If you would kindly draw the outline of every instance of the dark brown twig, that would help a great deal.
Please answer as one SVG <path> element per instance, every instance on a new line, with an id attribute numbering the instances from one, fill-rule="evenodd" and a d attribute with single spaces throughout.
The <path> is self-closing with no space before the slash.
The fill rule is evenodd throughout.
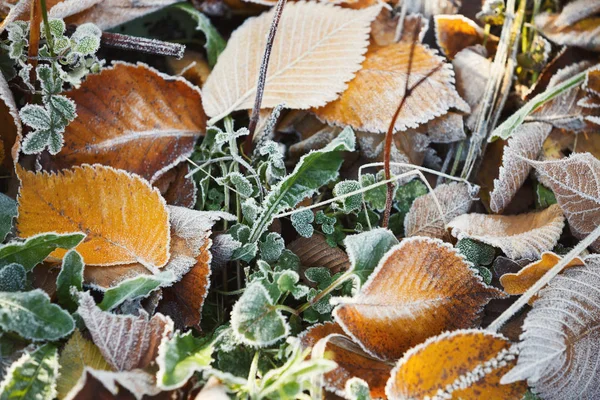
<path id="1" fill-rule="evenodd" d="M 253 138 L 258 122 L 260 110 L 265 87 L 268 67 L 271 53 L 275 37 L 284 7 L 286 3 L 286 0 L 278 0 L 274 13 L 264 52 L 258 79 L 256 93 L 255 101 L 249 123 L 249 133 L 245 140 L 244 151 L 245 154 L 252 154 Z"/>

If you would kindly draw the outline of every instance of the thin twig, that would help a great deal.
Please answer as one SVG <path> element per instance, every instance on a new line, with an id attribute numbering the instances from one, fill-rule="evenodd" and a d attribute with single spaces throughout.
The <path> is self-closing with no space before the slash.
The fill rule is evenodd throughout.
<path id="1" fill-rule="evenodd" d="M 244 152 L 249 155 L 252 154 L 253 138 L 258 122 L 261 105 L 265 87 L 269 61 L 275 37 L 284 7 L 286 3 L 286 0 L 278 0 L 274 13 L 264 52 L 258 79 L 256 93 L 255 101 L 249 123 L 249 134 L 245 141 Z"/>

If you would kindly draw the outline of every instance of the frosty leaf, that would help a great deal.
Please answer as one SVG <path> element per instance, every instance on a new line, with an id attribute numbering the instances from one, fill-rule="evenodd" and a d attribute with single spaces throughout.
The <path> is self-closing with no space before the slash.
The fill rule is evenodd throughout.
<path id="1" fill-rule="evenodd" d="M 91 166 L 87 165 L 55 174 L 27 172 L 18 167 L 18 174 L 21 180 L 19 196 L 19 215 L 17 219 L 17 229 L 22 237 L 28 237 L 44 232 L 53 232 L 64 233 L 84 230 L 87 235 L 85 241 L 76 247 L 87 265 L 112 265 L 138 262 L 150 268 L 164 267 L 169 258 L 169 227 L 168 214 L 165 203 L 156 189 L 152 189 L 148 183 L 139 177 L 126 172 L 98 165 Z M 63 255 L 64 251 L 52 253 L 58 257 Z"/>
<path id="2" fill-rule="evenodd" d="M 502 376 L 515 362 L 515 352 L 511 348 L 511 343 L 503 336 L 483 331 L 473 330 L 459 330 L 452 332 L 448 332 L 432 338 L 408 351 L 397 363 L 386 386 L 386 394 L 390 400 L 425 398 L 452 398 L 468 400 L 475 400 L 484 397 L 491 400 L 520 399 L 528 387 L 522 383 L 503 385 L 499 383 Z"/>
<path id="3" fill-rule="evenodd" d="M 598 311 L 600 300 L 600 258 L 595 255 L 585 258 L 585 266 L 570 268 L 551 280 L 547 287 L 539 293 L 539 298 L 527 315 L 523 327 L 519 349 L 520 353 L 516 367 L 503 377 L 501 383 L 505 384 L 526 379 L 528 383 L 542 398 L 550 400 L 572 398 L 597 398 L 599 393 L 600 383 L 598 372 L 597 341 L 596 333 L 600 321 Z"/>
<path id="4" fill-rule="evenodd" d="M 359 277 L 361 284 L 364 284 L 385 254 L 394 246 L 398 244 L 396 237 L 388 229 L 379 228 L 355 235 L 347 236 L 344 240 L 344 244 L 349 257 L 352 272 Z"/>
<path id="5" fill-rule="evenodd" d="M 282 252 L 285 247 L 284 241 L 280 234 L 273 232 L 269 232 L 265 237 L 264 241 L 259 242 L 259 247 L 261 258 L 265 261 L 269 262 L 273 262 L 277 260 L 280 256 Z"/>
<path id="6" fill-rule="evenodd" d="M 357 194 L 352 196 L 344 198 L 338 202 L 340 203 L 334 203 L 334 206 L 344 213 L 349 213 L 356 210 L 360 209 L 362 206 L 362 198 L 360 194 Z M 332 193 L 334 197 L 344 195 L 361 189 L 361 185 L 358 181 L 352 180 L 343 180 L 345 181 L 338 182 L 335 186 Z"/>
<path id="7" fill-rule="evenodd" d="M 472 327 L 478 323 L 484 305 L 491 299 L 502 297 L 502 292 L 485 284 L 479 279 L 469 263 L 450 246 L 437 239 L 415 237 L 403 241 L 391 249 L 383 258 L 361 290 L 354 298 L 337 298 L 338 305 L 333 312 L 335 319 L 342 327 L 365 351 L 381 359 L 394 360 L 400 357 L 406 350 L 431 336 L 447 330 Z"/>
<path id="8" fill-rule="evenodd" d="M 22 124 L 19 116 L 19 112 L 12 92 L 3 74 L 0 74 L 0 122 L 3 128 L 2 132 L 1 139 L 5 154 L 1 163 L 4 169 L 12 172 L 14 169 L 14 162 L 18 157 L 18 152 L 20 148 L 20 143 L 22 135 Z M 3 26 L 0 23 L 0 32 Z"/>
<path id="9" fill-rule="evenodd" d="M 321 226 L 323 233 L 328 234 L 333 234 L 335 229 L 335 223 L 337 222 L 337 218 L 328 216 L 321 210 L 316 213 L 315 219 L 315 223 Z"/>
<path id="10" fill-rule="evenodd" d="M 4 331 L 15 332 L 24 338 L 36 341 L 43 340 L 53 341 L 61 338 L 72 332 L 74 328 L 74 322 L 70 314 L 56 305 L 51 303 L 48 295 L 40 289 L 36 289 L 32 291 L 11 293 L 9 292 L 0 292 L 0 328 Z"/>
<path id="11" fill-rule="evenodd" d="M 24 290 L 27 282 L 26 277 L 26 270 L 21 264 L 12 263 L 7 265 L 0 267 L 0 292 L 18 292 Z"/>
<path id="12" fill-rule="evenodd" d="M 105 399 L 132 399 L 140 400 L 158 395 L 161 391 L 156 385 L 155 377 L 149 373 L 141 369 L 137 369 L 129 371 L 114 371 L 97 370 L 86 367 L 78 382 L 68 394 L 65 398 L 76 400 L 85 400 L 94 398 Z"/>
<path id="13" fill-rule="evenodd" d="M 62 169 L 77 165 L 98 163 L 138 174 L 148 180 L 153 182 L 163 173 L 190 155 L 196 141 L 206 128 L 206 118 L 203 112 L 199 90 L 180 78 L 169 77 L 143 64 L 134 65 L 119 63 L 112 67 L 103 69 L 100 74 L 89 76 L 81 87 L 65 93 L 78 106 L 78 116 L 66 129 L 64 135 L 65 145 L 61 152 L 49 161 L 48 166 Z M 133 99 L 129 107 L 123 107 L 123 99 Z M 130 82 L 139 82 L 135 86 Z"/>
<path id="14" fill-rule="evenodd" d="M 262 347 L 268 346 L 275 343 L 289 334 L 290 329 L 289 325 L 279 309 L 276 308 L 274 301 L 261 282 L 255 282 L 248 286 L 233 308 L 231 314 L 231 325 L 237 337 L 244 343 L 251 346 Z"/>
<path id="15" fill-rule="evenodd" d="M 484 43 L 485 32 L 478 24 L 462 15 L 436 15 L 434 18 L 436 42 L 444 54 L 451 60 L 460 52 L 465 49 L 472 46 Z M 487 44 L 487 50 L 493 50 L 493 45 L 497 44 L 498 39 L 488 33 Z"/>
<path id="16" fill-rule="evenodd" d="M 373 132 L 385 132 L 403 96 L 407 77 L 406 71 L 409 58 L 411 43 L 401 42 L 382 47 L 371 47 L 367 53 L 361 69 L 349 84 L 347 90 L 336 100 L 315 110 L 316 115 L 326 123 L 342 126 L 349 125 L 358 130 Z M 444 63 L 444 59 L 425 46 L 417 43 L 414 53 L 409 83 L 414 84 L 443 63 L 443 67 L 434 73 L 422 84 L 413 91 L 399 115 L 394 129 L 401 131 L 416 127 L 446 113 L 451 107 L 468 113 L 469 107 L 460 97 L 454 87 L 454 75 L 451 65 Z"/>
<path id="17" fill-rule="evenodd" d="M 409 1 L 406 3 L 407 13 L 414 14 L 421 14 L 428 18 L 441 14 L 456 14 L 463 1 L 445 0 L 417 0 L 415 1 Z"/>
<path id="18" fill-rule="evenodd" d="M 279 277 L 276 282 L 279 290 L 283 293 L 289 292 L 295 299 L 299 299 L 305 296 L 309 293 L 309 287 L 299 284 L 298 283 L 300 279 L 299 275 L 294 271 L 288 270 L 281 272 Z"/>
<path id="19" fill-rule="evenodd" d="M 288 245 L 288 249 L 298 256 L 301 265 L 307 267 L 324 267 L 330 270 L 332 274 L 348 269 L 350 265 L 348 257 L 345 252 L 338 247 L 333 247 L 328 244 L 326 238 L 322 235 L 317 234 L 307 238 L 300 238 L 292 242 Z"/>
<path id="20" fill-rule="evenodd" d="M 267 76 L 262 108 L 272 108 L 283 103 L 290 109 L 304 109 L 323 105 L 333 100 L 347 87 L 346 83 L 353 78 L 361 63 L 367 46 L 370 23 L 380 11 L 380 7 L 376 6 L 361 10 L 349 10 L 315 2 L 289 3 L 284 9 L 273 45 Z M 246 22 L 233 33 L 203 88 L 203 101 L 206 112 L 212 118 L 210 122 L 214 123 L 236 110 L 250 109 L 253 105 L 261 61 L 273 15 L 273 10 Z M 291 84 L 295 90 L 289 90 Z M 329 68 L 323 69 L 325 63 Z"/>
<path id="21" fill-rule="evenodd" d="M 4 400 L 13 399 L 22 399 L 51 400 L 55 398 L 56 394 L 56 381 L 59 369 L 57 350 L 56 346 L 52 344 L 45 344 L 31 353 L 25 353 L 15 362 L 11 366 L 7 372 L 5 378 L 0 385 L 0 399 Z"/>
<path id="22" fill-rule="evenodd" d="M 350 400 L 371 400 L 369 385 L 367 382 L 362 379 L 354 377 L 347 381 L 345 387 L 345 391 L 347 395 Z"/>
<path id="23" fill-rule="evenodd" d="M 84 263 L 81 255 L 74 250 L 70 250 L 64 256 L 61 269 L 56 281 L 58 302 L 73 313 L 77 307 L 77 297 L 71 292 L 72 288 L 78 291 L 82 291 L 83 281 L 83 275 Z"/>
<path id="24" fill-rule="evenodd" d="M 253 192 L 253 187 L 249 180 L 239 172 L 229 172 L 226 176 L 217 178 L 217 184 L 225 186 L 233 187 L 235 191 L 244 197 L 248 197 L 252 196 Z"/>
<path id="25" fill-rule="evenodd" d="M 156 275 L 144 275 L 122 281 L 115 287 L 108 289 L 105 293 L 102 302 L 97 306 L 102 310 L 107 311 L 111 310 L 124 302 L 146 297 L 152 292 L 162 286 L 168 286 L 172 284 L 175 279 L 175 275 L 170 271 L 164 271 Z"/>
<path id="26" fill-rule="evenodd" d="M 526 123 L 516 128 L 504 149 L 501 166 L 498 179 L 494 179 L 494 188 L 490 195 L 490 207 L 496 214 L 506 208 L 517 192 L 528 177 L 531 166 L 521 158 L 532 159 L 536 159 L 542 149 L 543 144 L 552 129 L 551 125 L 538 122 L 533 123 Z"/>
<path id="27" fill-rule="evenodd" d="M 193 374 L 194 372 L 201 371 L 209 367 L 213 360 L 211 356 L 213 351 L 213 345 L 210 337 L 201 339 L 194 337 L 189 330 L 186 334 L 182 334 L 177 331 L 171 339 L 163 341 L 160 346 L 157 361 L 159 369 L 157 375 L 157 385 L 163 390 L 171 390 L 183 386 Z"/>
<path id="28" fill-rule="evenodd" d="M 381 186 L 374 188 L 364 192 L 364 200 L 374 209 L 382 212 L 385 208 L 387 188 L 382 184 Z M 365 174 L 360 177 L 362 188 L 372 185 L 384 179 L 384 175 L 379 173 L 377 175 L 369 174 Z"/>
<path id="29" fill-rule="evenodd" d="M 156 314 L 151 318 L 142 310 L 139 316 L 125 315 L 117 315 L 106 312 L 97 307 L 91 295 L 87 291 L 79 294 L 79 307 L 77 313 L 81 316 L 93 339 L 107 362 L 118 371 L 129 371 L 135 368 L 143 368 L 156 358 L 159 345 L 163 337 L 167 337 L 172 333 L 173 323 L 169 318 L 161 314 Z"/>
<path id="30" fill-rule="evenodd" d="M 561 260 L 561 257 L 552 252 L 544 252 L 539 260 L 529 264 L 516 273 L 506 273 L 500 277 L 500 281 L 506 293 L 512 295 L 519 295 L 524 293 L 547 272 Z M 584 265 L 584 261 L 577 257 L 576 257 L 563 268 L 566 269 L 572 267 Z"/>
<path id="31" fill-rule="evenodd" d="M 225 41 L 211 23 L 207 16 L 188 4 L 178 4 L 177 7 L 191 15 L 197 24 L 196 30 L 200 30 L 205 36 L 206 40 L 204 46 L 205 47 L 209 64 L 212 68 L 216 63 L 217 59 L 226 47 L 226 43 Z"/>
<path id="32" fill-rule="evenodd" d="M 366 353 L 356 344 L 349 339 L 338 324 L 331 322 L 320 325 L 314 325 L 305 332 L 300 335 L 301 344 L 305 348 L 313 347 L 313 356 L 320 355 L 314 353 L 322 353 L 326 358 L 336 362 L 337 366 L 333 371 L 324 374 L 324 385 L 325 389 L 340 396 L 348 395 L 345 389 L 348 381 L 353 377 L 358 377 L 370 383 L 370 395 L 374 398 L 383 398 L 385 394 L 385 384 L 389 376 L 392 366 L 385 362 L 379 360 Z"/>
<path id="33" fill-rule="evenodd" d="M 447 226 L 452 229 L 452 235 L 459 239 L 470 238 L 500 248 L 510 259 L 531 258 L 538 258 L 542 252 L 550 250 L 556 245 L 564 227 L 564 215 L 556 204 L 546 209 L 538 212 L 532 212 L 525 214 L 505 216 L 501 215 L 469 214 L 460 216 L 451 221 Z"/>
<path id="34" fill-rule="evenodd" d="M 301 237 L 309 238 L 313 235 L 314 229 L 312 225 L 311 225 L 314 220 L 314 213 L 310 210 L 305 210 L 293 214 L 290 218 L 293 226 Z"/>
<path id="35" fill-rule="evenodd" d="M 465 238 L 458 241 L 455 248 L 464 256 L 466 260 L 477 266 L 485 265 L 489 265 L 493 262 L 495 255 L 495 248 L 487 244 L 476 241 L 468 238 Z"/>
<path id="36" fill-rule="evenodd" d="M 21 120 L 26 124 L 35 129 L 49 129 L 51 125 L 50 117 L 46 109 L 39 105 L 32 104 L 28 104 L 20 110 L 20 114 Z"/>
<path id="37" fill-rule="evenodd" d="M 600 17 L 594 16 L 600 9 L 596 1 L 592 0 L 576 0 L 563 8 L 561 14 L 543 13 L 535 17 L 535 25 L 541 32 L 546 37 L 558 44 L 581 47 L 594 51 L 600 50 Z"/>
<path id="38" fill-rule="evenodd" d="M 576 153 L 565 159 L 555 161 L 539 162 L 529 161 L 540 175 L 544 184 L 552 189 L 556 197 L 558 204 L 565 214 L 574 233 L 579 238 L 584 238 L 600 224 L 600 161 L 589 153 Z M 600 249 L 600 239 L 591 246 L 596 249 Z"/>
<path id="39" fill-rule="evenodd" d="M 471 189 L 466 183 L 452 183 L 448 184 L 442 184 L 436 187 L 433 192 L 417 198 L 413 203 L 409 211 L 404 220 L 404 232 L 407 237 L 414 236 L 427 236 L 435 238 L 443 238 L 446 233 L 446 224 L 456 217 L 468 212 L 473 201 L 473 194 Z M 441 214 L 435 199 L 436 197 L 441 207 Z"/>
<path id="40" fill-rule="evenodd" d="M 97 370 L 110 370 L 110 367 L 104 359 L 97 346 L 83 337 L 79 330 L 75 330 L 60 354 L 59 363 L 61 367 L 59 376 L 57 382 L 57 397 L 61 400 L 65 398 L 69 391 L 76 385 L 85 369 L 87 367 Z"/>

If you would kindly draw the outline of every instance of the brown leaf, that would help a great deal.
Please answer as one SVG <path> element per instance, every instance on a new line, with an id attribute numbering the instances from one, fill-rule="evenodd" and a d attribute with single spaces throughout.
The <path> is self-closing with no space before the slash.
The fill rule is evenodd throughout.
<path id="1" fill-rule="evenodd" d="M 149 373 L 140 369 L 136 369 L 131 371 L 121 371 L 117 372 L 97 370 L 89 368 L 85 368 L 84 372 L 74 388 L 68 393 L 67 398 L 71 400 L 87 400 L 91 399 L 100 400 L 129 400 L 134 399 L 139 400 L 149 398 L 170 398 L 170 396 L 165 396 L 155 397 L 162 392 L 156 385 L 155 377 Z"/>
<path id="2" fill-rule="evenodd" d="M 304 348 L 313 347 L 313 356 L 323 355 L 328 359 L 337 362 L 337 368 L 330 372 L 324 374 L 325 389 L 340 396 L 345 396 L 345 385 L 347 380 L 353 377 L 358 377 L 369 383 L 370 393 L 373 398 L 383 398 L 385 394 L 385 385 L 392 368 L 388 363 L 374 358 L 365 352 L 347 336 L 339 325 L 333 322 L 314 325 L 299 337 Z"/>
<path id="3" fill-rule="evenodd" d="M 558 44 L 581 47 L 594 51 L 600 51 L 600 17 L 592 15 L 598 11 L 598 2 L 594 0 L 577 0 L 568 7 L 565 7 L 560 14 L 544 13 L 540 14 L 535 17 L 535 25 L 541 31 L 544 36 Z"/>
<path id="4" fill-rule="evenodd" d="M 355 78 L 349 83 L 348 88 L 338 99 L 320 108 L 314 110 L 318 117 L 328 123 L 341 126 L 351 125 L 354 129 L 370 132 L 385 132 L 404 94 L 411 43 L 401 42 L 382 47 L 371 46 L 362 65 L 362 69 L 357 73 Z M 414 84 L 442 64 L 441 68 L 430 76 L 426 81 L 415 89 L 407 100 L 396 122 L 395 129 L 400 131 L 416 127 L 446 113 L 452 107 L 464 112 L 469 112 L 469 107 L 460 97 L 454 87 L 454 74 L 450 65 L 445 63 L 441 57 L 424 45 L 416 44 L 412 65 L 412 70 L 409 83 Z"/>
<path id="5" fill-rule="evenodd" d="M 368 353 L 381 359 L 392 360 L 398 359 L 406 350 L 432 336 L 447 330 L 472 327 L 478 323 L 483 307 L 490 299 L 503 297 L 502 292 L 483 283 L 469 263 L 453 248 L 440 240 L 418 237 L 403 240 L 386 254 L 359 293 L 354 298 L 340 298 L 333 314 L 336 320 L 348 334 Z"/>
<path id="6" fill-rule="evenodd" d="M 392 11 L 383 7 L 380 13 L 371 25 L 371 34 L 372 42 L 379 46 L 386 46 L 395 43 L 400 16 L 398 13 L 392 13 Z M 413 42 L 415 31 L 417 35 L 416 41 L 420 43 L 423 39 L 429 28 L 429 20 L 418 14 L 405 15 L 402 33 L 398 41 Z"/>
<path id="7" fill-rule="evenodd" d="M 406 2 L 406 7 L 407 13 L 414 14 L 418 13 L 423 15 L 427 18 L 441 14 L 455 14 L 463 2 L 460 0 L 415 0 Z"/>
<path id="8" fill-rule="evenodd" d="M 446 234 L 446 224 L 456 217 L 468 212 L 470 208 L 476 193 L 472 193 L 471 189 L 466 183 L 456 183 L 442 184 L 436 187 L 433 192 L 419 197 L 412 203 L 411 207 L 404 220 L 404 229 L 406 237 L 415 236 L 426 236 L 436 238 L 443 238 Z M 441 213 L 438 207 L 438 201 L 441 208 Z"/>
<path id="9" fill-rule="evenodd" d="M 577 153 L 564 160 L 540 162 L 529 161 L 540 175 L 542 182 L 553 190 L 559 204 L 566 216 L 575 236 L 581 239 L 593 231 L 600 223 L 600 161 L 589 153 Z M 591 247 L 600 251 L 600 240 L 596 240 Z"/>
<path id="10" fill-rule="evenodd" d="M 202 104 L 199 90 L 180 78 L 169 77 L 143 64 L 135 65 L 118 63 L 114 67 L 103 69 L 100 74 L 89 76 L 79 89 L 75 89 L 65 94 L 76 102 L 78 116 L 66 129 L 64 135 L 65 143 L 62 151 L 50 160 L 53 168 L 68 168 L 75 165 L 99 163 L 138 174 L 153 183 L 163 173 L 190 155 L 197 140 L 206 129 L 206 118 L 202 110 Z"/>
<path id="11" fill-rule="evenodd" d="M 197 190 L 196 184 L 192 176 L 186 177 L 190 170 L 188 163 L 181 163 L 164 174 L 154 182 L 154 186 L 159 189 L 167 204 L 177 206 L 189 208 L 194 208 L 196 202 Z"/>
<path id="12" fill-rule="evenodd" d="M 349 259 L 346 253 L 338 247 L 331 247 L 324 236 L 319 234 L 315 234 L 308 238 L 300 237 L 289 244 L 287 248 L 299 257 L 301 265 L 307 268 L 312 267 L 323 267 L 329 269 L 332 275 L 345 270 L 349 269 L 350 265 Z"/>
<path id="13" fill-rule="evenodd" d="M 556 244 L 564 226 L 564 217 L 558 205 L 553 205 L 544 210 L 525 214 L 505 216 L 501 215 L 470 214 L 462 215 L 451 221 L 447 226 L 452 229 L 452 235 L 460 240 L 465 237 L 477 240 L 499 248 L 510 258 L 514 259 L 525 258 L 539 258 L 542 252 L 551 250 Z"/>
<path id="14" fill-rule="evenodd" d="M 193 50 L 186 49 L 185 53 L 182 59 L 178 59 L 170 56 L 167 61 L 173 75 L 181 76 L 197 87 L 202 88 L 210 73 L 211 69 L 204 55 Z"/>
<path id="15" fill-rule="evenodd" d="M 11 174 L 14 174 L 14 164 L 18 158 L 18 154 L 20 147 L 20 143 L 22 136 L 22 126 L 17 107 L 14 97 L 3 74 L 0 74 L 0 125 L 2 129 L 0 136 L 3 148 L 3 159 L 1 163 L 5 171 Z"/>
<path id="16" fill-rule="evenodd" d="M 427 124 L 427 134 L 430 140 L 435 143 L 451 143 L 466 139 L 466 134 L 464 128 L 463 116 L 461 114 L 454 112 L 449 112 L 446 114 L 434 119 Z"/>
<path id="17" fill-rule="evenodd" d="M 468 400 L 520 400 L 527 389 L 527 385 L 521 382 L 509 385 L 500 385 L 500 379 L 515 363 L 515 351 L 510 349 L 511 342 L 501 335 L 477 330 L 460 330 L 453 332 L 448 332 L 432 338 L 408 351 L 395 367 L 386 388 L 386 394 L 390 400 L 401 400 L 431 398 L 450 398 Z"/>
<path id="18" fill-rule="evenodd" d="M 452 60 L 461 51 L 471 46 L 483 44 L 485 34 L 483 29 L 473 21 L 461 15 L 437 15 L 434 17 L 436 41 L 438 46 L 447 57 Z M 489 54 L 493 54 L 498 43 L 498 38 L 493 35 L 488 35 L 488 39 L 486 42 L 486 49 Z"/>

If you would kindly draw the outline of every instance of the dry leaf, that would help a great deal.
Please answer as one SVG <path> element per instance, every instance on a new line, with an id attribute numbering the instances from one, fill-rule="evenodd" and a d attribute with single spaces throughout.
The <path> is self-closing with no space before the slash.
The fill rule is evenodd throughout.
<path id="1" fill-rule="evenodd" d="M 165 202 L 157 191 L 140 177 L 126 172 L 99 165 L 85 165 L 55 174 L 28 172 L 17 166 L 17 172 L 21 182 L 18 200 L 19 205 L 18 209 L 17 228 L 20 236 L 25 238 L 46 232 L 66 233 L 83 232 L 88 236 L 75 248 L 85 260 L 86 265 L 111 265 L 133 263 L 139 263 L 154 270 L 165 265 L 169 259 L 169 217 Z M 64 254 L 65 250 L 57 250 L 51 254 L 59 258 Z"/>
<path id="2" fill-rule="evenodd" d="M 483 92 L 482 88 L 485 88 L 491 72 L 492 63 L 487 57 L 487 51 L 481 46 L 474 46 L 465 49 L 459 52 L 454 59 L 452 63 L 456 74 L 456 88 L 461 97 L 466 101 L 471 108 L 471 113 L 467 119 L 466 124 L 468 128 L 474 131 L 477 117 L 480 111 Z"/>
<path id="3" fill-rule="evenodd" d="M 152 182 L 169 169 L 191 155 L 196 141 L 206 128 L 206 118 L 202 111 L 202 103 L 199 90 L 180 78 L 169 77 L 143 64 L 135 65 L 120 63 L 105 69 L 99 75 L 90 75 L 79 89 L 75 89 L 65 94 L 76 102 L 78 116 L 66 129 L 64 135 L 65 143 L 63 149 L 50 160 L 50 166 L 61 169 L 77 165 L 98 163 L 135 173 Z"/>
<path id="4" fill-rule="evenodd" d="M 117 371 L 128 371 L 138 368 L 145 368 L 155 359 L 158 352 L 158 347 L 163 338 L 171 336 L 173 329 L 173 321 L 161 314 L 156 314 L 150 318 L 146 312 L 140 309 L 140 316 L 126 315 L 118 315 L 103 311 L 98 307 L 89 292 L 82 292 L 79 296 L 79 307 L 77 312 L 82 318 L 92 337 L 94 342 L 108 363 Z"/>
<path id="5" fill-rule="evenodd" d="M 173 57 L 170 57 L 166 60 L 173 75 L 181 76 L 193 84 L 201 88 L 207 80 L 211 70 L 205 55 L 196 51 L 186 49 L 185 53 L 182 59 L 178 59 Z"/>
<path id="6" fill-rule="evenodd" d="M 516 273 L 508 273 L 501 276 L 500 281 L 506 293 L 513 295 L 519 295 L 524 293 L 547 272 L 561 260 L 561 257 L 552 252 L 544 252 L 539 260 L 529 264 Z M 579 257 L 578 257 L 576 257 L 566 265 L 564 269 L 585 264 Z"/>
<path id="7" fill-rule="evenodd" d="M 478 323 L 483 307 L 490 299 L 503 297 L 502 292 L 483 283 L 469 263 L 453 248 L 440 240 L 418 237 L 403 240 L 386 254 L 361 290 L 354 298 L 338 298 L 339 304 L 333 312 L 335 319 L 350 336 L 368 353 L 381 359 L 394 360 L 399 358 L 406 350 L 432 336 L 447 330 L 472 327 Z"/>
<path id="8" fill-rule="evenodd" d="M 434 119 L 427 124 L 427 134 L 430 140 L 435 143 L 451 143 L 466 139 L 466 134 L 464 128 L 463 116 L 461 114 L 454 112 L 448 112 L 448 113 L 440 117 Z"/>
<path id="9" fill-rule="evenodd" d="M 379 12 L 380 6 L 354 11 L 315 2 L 289 3 L 284 9 L 272 50 L 262 105 L 263 108 L 271 108 L 285 102 L 287 108 L 302 109 L 321 106 L 334 99 L 347 87 L 346 83 L 353 78 L 363 60 L 366 49 L 370 24 Z M 234 32 L 203 88 L 203 102 L 206 113 L 216 122 L 233 111 L 253 108 L 257 81 L 268 32 L 273 16 L 273 10 L 256 18 L 250 19 Z"/>
<path id="10" fill-rule="evenodd" d="M 400 14 L 394 13 L 390 10 L 383 7 L 380 13 L 371 25 L 371 34 L 372 42 L 379 46 L 386 46 L 395 43 L 400 18 Z M 402 32 L 398 41 L 413 42 L 415 33 L 417 42 L 422 42 L 424 37 L 428 30 L 429 26 L 429 20 L 420 14 L 405 15 Z"/>
<path id="11" fill-rule="evenodd" d="M 455 14 L 463 2 L 460 0 L 403 0 L 398 2 L 406 7 L 407 13 L 412 14 L 419 13 L 423 15 L 427 18 L 441 14 Z"/>
<path id="12" fill-rule="evenodd" d="M 458 216 L 466 213 L 469 211 L 475 195 L 467 184 L 463 183 L 451 183 L 449 184 L 442 184 L 436 187 L 433 192 L 419 197 L 414 201 L 404 220 L 404 229 L 406 237 L 415 236 L 427 236 L 435 238 L 443 238 L 446 233 L 446 224 Z M 438 201 L 441 208 L 441 213 L 438 207 Z"/>
<path id="13" fill-rule="evenodd" d="M 509 341 L 501 335 L 477 330 L 461 330 L 442 334 L 432 338 L 408 351 L 395 367 L 385 389 L 389 400 L 428 399 L 444 399 L 448 398 L 467 400 L 520 400 L 527 389 L 527 385 L 520 383 L 502 386 L 499 381 L 509 368 L 515 364 L 515 354 Z"/>
<path id="14" fill-rule="evenodd" d="M 374 358 L 365 352 L 346 335 L 339 325 L 333 322 L 314 325 L 299 337 L 304 348 L 313 347 L 313 356 L 323 355 L 337 363 L 337 368 L 323 375 L 325 389 L 340 396 L 345 396 L 345 385 L 347 380 L 353 377 L 361 378 L 369 383 L 370 393 L 373 398 L 385 398 L 385 383 L 389 377 L 392 366 L 385 362 Z M 315 352 L 324 354 L 315 354 Z"/>
<path id="15" fill-rule="evenodd" d="M 411 43 L 401 42 L 382 47 L 372 46 L 367 53 L 361 69 L 341 97 L 325 106 L 315 110 L 316 115 L 325 122 L 341 126 L 349 125 L 358 130 L 370 132 L 385 132 L 404 94 Z M 454 87 L 454 75 L 451 65 L 445 63 L 444 59 L 424 45 L 416 44 L 409 84 L 413 85 L 441 64 L 444 65 L 413 91 L 399 115 L 394 130 L 403 130 L 416 127 L 446 113 L 451 107 L 464 112 L 469 112 L 469 107 L 460 97 Z"/>
<path id="16" fill-rule="evenodd" d="M 564 218 L 560 208 L 555 204 L 544 210 L 525 214 L 505 216 L 501 215 L 469 214 L 460 216 L 449 223 L 448 227 L 452 229 L 452 235 L 460 239 L 467 237 L 499 248 L 511 259 L 530 258 L 539 258 L 542 252 L 551 250 L 556 244 L 564 226 Z"/>
<path id="17" fill-rule="evenodd" d="M 438 46 L 447 57 L 452 60 L 461 51 L 471 46 L 483 44 L 485 34 L 483 29 L 473 21 L 461 15 L 437 15 L 434 17 L 436 41 Z M 498 38 L 490 34 L 486 43 L 486 50 L 492 55 L 498 42 Z"/>
<path id="18" fill-rule="evenodd" d="M 568 399 L 594 399 L 600 397 L 600 382 L 597 332 L 600 325 L 599 305 L 600 301 L 600 256 L 594 255 L 585 258 L 585 266 L 570 268 L 551 280 L 546 288 L 540 292 L 540 296 L 525 320 L 519 348 L 520 353 L 516 367 L 503 377 L 501 383 L 509 383 L 527 379 L 528 383 L 541 398 L 549 400 Z"/>
<path id="19" fill-rule="evenodd" d="M 332 275 L 350 268 L 350 262 L 348 256 L 343 250 L 338 247 L 331 247 L 324 236 L 319 234 L 314 234 L 309 238 L 300 237 L 289 244 L 287 248 L 299 257 L 301 265 L 307 268 L 312 267 L 323 267 L 329 269 Z"/>
<path id="20" fill-rule="evenodd" d="M 189 208 L 194 208 L 196 202 L 197 192 L 196 182 L 192 176 L 186 177 L 190 170 L 189 164 L 185 163 L 181 163 L 164 174 L 153 184 L 159 189 L 167 204 L 177 206 Z"/>
<path id="21" fill-rule="evenodd" d="M 150 398 L 162 392 L 156 385 L 156 380 L 154 376 L 144 370 L 138 369 L 130 371 L 121 371 L 117 372 L 97 370 L 89 368 L 86 368 L 77 384 L 68 394 L 67 399 L 72 400 L 87 400 L 91 399 L 106 400 L 129 400 L 133 399 L 140 400 Z"/>
<path id="22" fill-rule="evenodd" d="M 22 137 L 22 126 L 17 107 L 14 97 L 3 74 L 0 74 L 0 124 L 3 128 L 0 133 L 0 137 L 3 148 L 3 159 L 1 163 L 5 170 L 14 173 L 14 164 L 18 158 L 18 154 L 20 146 L 20 142 Z"/>
<path id="23" fill-rule="evenodd" d="M 589 153 L 577 153 L 564 160 L 540 162 L 529 161 L 540 175 L 542 182 L 547 186 L 551 188 L 555 195 L 559 204 L 567 218 L 575 236 L 582 239 L 594 230 L 600 223 L 600 161 Z M 600 240 L 596 240 L 591 247 L 600 251 Z"/>
<path id="24" fill-rule="evenodd" d="M 498 179 L 494 179 L 494 188 L 491 194 L 490 206 L 493 212 L 498 213 L 505 209 L 528 177 L 531 167 L 523 158 L 530 159 L 536 159 L 541 151 L 545 140 L 550 133 L 552 126 L 545 123 L 536 122 L 522 124 L 517 128 L 509 140 L 508 145 L 504 147 L 504 151 Z"/>

